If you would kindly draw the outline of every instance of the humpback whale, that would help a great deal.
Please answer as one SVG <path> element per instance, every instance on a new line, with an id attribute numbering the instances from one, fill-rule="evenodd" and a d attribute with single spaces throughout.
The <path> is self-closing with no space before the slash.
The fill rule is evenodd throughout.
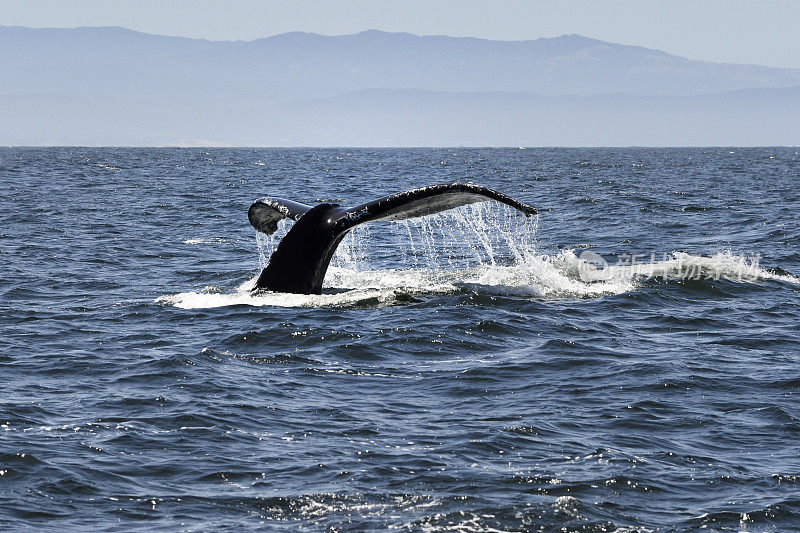
<path id="1" fill-rule="evenodd" d="M 279 221 L 285 218 L 293 219 L 295 223 L 279 243 L 257 280 L 254 291 L 265 289 L 270 291 L 306 294 L 321 294 L 322 284 L 331 259 L 338 245 L 351 229 L 359 224 L 379 220 L 400 220 L 424 216 L 464 205 L 491 200 L 503 203 L 522 212 L 527 216 L 537 213 L 536 209 L 499 192 L 473 184 L 454 183 L 422 187 L 391 195 L 350 208 L 330 203 L 323 203 L 312 207 L 301 203 L 274 197 L 268 197 L 257 200 L 249 207 L 248 218 L 253 227 L 262 233 L 271 234 L 275 232 Z"/>

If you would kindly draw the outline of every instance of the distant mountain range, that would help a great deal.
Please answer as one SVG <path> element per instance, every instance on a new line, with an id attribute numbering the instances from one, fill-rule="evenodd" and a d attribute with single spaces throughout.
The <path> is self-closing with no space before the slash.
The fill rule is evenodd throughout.
<path id="1" fill-rule="evenodd" d="M 497 41 L 374 31 L 335 37 L 295 32 L 252 41 L 220 42 L 144 34 L 120 28 L 39 29 L 0 26 L 0 144 L 218 144 L 241 145 L 593 145 L 800 144 L 800 70 L 694 61 L 646 48 L 620 45 L 574 35 L 528 41 Z"/>

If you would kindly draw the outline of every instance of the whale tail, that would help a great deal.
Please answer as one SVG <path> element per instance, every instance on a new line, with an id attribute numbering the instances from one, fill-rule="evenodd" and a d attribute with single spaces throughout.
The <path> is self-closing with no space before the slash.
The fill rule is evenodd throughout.
<path id="1" fill-rule="evenodd" d="M 508 196 L 490 189 L 470 184 L 453 183 L 423 187 L 388 196 L 351 208 L 344 208 L 337 204 L 324 203 L 313 207 L 280 198 L 264 198 L 256 201 L 249 208 L 248 217 L 251 223 L 258 231 L 268 234 L 274 233 L 280 220 L 288 218 L 297 221 L 280 242 L 257 280 L 254 290 L 266 289 L 271 291 L 307 294 L 320 294 L 324 277 L 331 259 L 340 242 L 355 225 L 377 220 L 400 220 L 428 215 L 472 203 L 493 200 L 503 203 L 522 212 L 527 216 L 537 213 L 535 209 Z"/>

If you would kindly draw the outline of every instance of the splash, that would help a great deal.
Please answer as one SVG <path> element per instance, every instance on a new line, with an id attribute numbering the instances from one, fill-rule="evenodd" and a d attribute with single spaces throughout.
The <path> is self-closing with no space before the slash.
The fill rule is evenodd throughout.
<path id="1" fill-rule="evenodd" d="M 639 261 L 634 261 L 635 257 L 628 255 L 616 265 L 609 265 L 598 255 L 591 252 L 581 254 L 579 267 L 581 278 L 588 281 L 635 277 L 660 280 L 715 280 L 722 279 L 741 282 L 755 282 L 761 280 L 776 280 L 794 284 L 800 283 L 799 279 L 789 274 L 782 274 L 769 271 L 760 267 L 760 256 L 749 257 L 735 254 L 730 251 L 723 251 L 710 256 L 699 256 L 681 252 L 662 254 L 660 260 L 655 253 L 648 259 L 638 255 Z M 600 263 L 601 269 L 595 266 Z"/>
<path id="2" fill-rule="evenodd" d="M 373 270 L 400 265 L 404 268 L 430 270 L 458 271 L 477 265 L 510 265 L 523 262 L 536 254 L 536 236 L 538 229 L 538 217 L 527 217 L 503 204 L 477 203 L 433 215 L 394 222 L 373 223 L 356 227 L 341 243 L 331 265 L 353 270 Z"/>
<path id="3" fill-rule="evenodd" d="M 211 285 L 200 291 L 163 296 L 156 302 L 187 309 L 240 305 L 289 307 L 370 306 L 390 305 L 436 294 L 482 294 L 529 298 L 593 298 L 635 291 L 651 280 L 688 279 L 688 274 L 697 274 L 704 279 L 725 279 L 751 283 L 771 279 L 800 285 L 794 276 L 769 272 L 743 257 L 725 251 L 708 257 L 674 252 L 648 264 L 606 266 L 598 275 L 586 277 L 586 259 L 570 249 L 553 254 L 543 253 L 537 246 L 538 218 L 526 217 L 505 206 L 482 203 L 462 207 L 434 215 L 397 222 L 386 222 L 356 227 L 341 243 L 331 263 L 321 296 L 267 292 L 251 293 L 258 275 L 251 278 L 229 293 Z M 266 266 L 270 255 L 292 224 L 283 220 L 273 235 L 257 234 L 260 268 Z"/>

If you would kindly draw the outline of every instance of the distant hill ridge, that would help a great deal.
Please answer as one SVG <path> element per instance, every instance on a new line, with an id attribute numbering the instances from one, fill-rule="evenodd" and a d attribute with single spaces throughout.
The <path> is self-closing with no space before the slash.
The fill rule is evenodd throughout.
<path id="1" fill-rule="evenodd" d="M 695 61 L 648 48 L 610 43 L 573 34 L 526 41 L 496 41 L 465 37 L 428 36 L 372 30 L 339 36 L 292 32 L 250 41 L 216 41 L 146 34 L 118 27 L 42 28 L 0 27 L 0 144 L 172 144 L 184 139 L 206 139 L 213 144 L 304 145 L 627 145 L 800 144 L 800 70 Z"/>
<path id="2" fill-rule="evenodd" d="M 0 27 L 0 69 L 14 75 L 0 77 L 0 94 L 20 94 L 64 91 L 69 94 L 134 96 L 157 95 L 212 94 L 227 98 L 254 95 L 278 100 L 301 97 L 332 96 L 353 90 L 377 88 L 446 91 L 521 91 L 553 95 L 576 94 L 699 94 L 745 88 L 786 87 L 800 84 L 800 70 L 693 61 L 656 50 L 601 41 L 573 35 L 527 41 L 495 41 L 464 37 L 426 36 L 370 30 L 351 35 L 333 36 L 293 32 L 251 41 L 215 41 L 145 34 L 117 27 L 50 29 Z M 121 70 L 108 71 L 112 64 Z"/>

